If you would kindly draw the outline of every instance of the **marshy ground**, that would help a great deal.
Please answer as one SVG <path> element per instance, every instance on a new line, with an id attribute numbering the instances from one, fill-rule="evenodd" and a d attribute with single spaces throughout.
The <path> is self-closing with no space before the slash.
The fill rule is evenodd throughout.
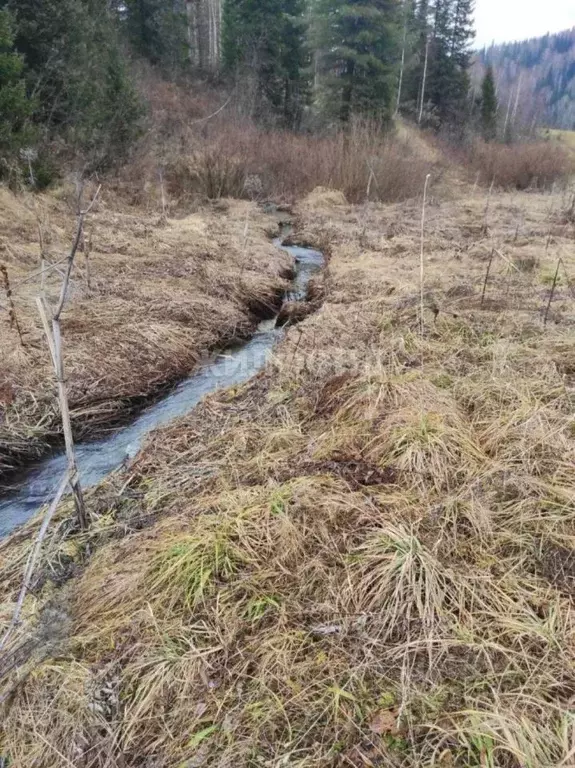
<path id="1" fill-rule="evenodd" d="M 78 533 L 69 501 L 61 505 L 19 627 L 0 664 L 4 710 L 0 735 L 0 753 L 17 766 L 341 766 L 546 768 L 572 765 L 575 757 L 575 592 L 575 334 L 575 226 L 567 197 L 558 191 L 510 194 L 457 184 L 430 194 L 425 225 L 423 323 L 420 312 L 421 200 L 389 205 L 348 206 L 340 196 L 319 191 L 295 207 L 296 237 L 321 249 L 330 257 L 317 312 L 289 330 L 266 370 L 242 387 L 212 395 L 188 417 L 154 434 L 131 467 L 88 494 L 91 530 Z M 0 631 L 11 617 L 36 520 L 0 545 Z M 155 232 L 155 253 L 172 231 L 187 239 L 192 224 L 183 220 Z M 224 221 L 241 234 L 248 205 Z M 256 269 L 262 275 L 270 247 L 262 245 Z M 238 286 L 225 272 L 228 292 Z"/>

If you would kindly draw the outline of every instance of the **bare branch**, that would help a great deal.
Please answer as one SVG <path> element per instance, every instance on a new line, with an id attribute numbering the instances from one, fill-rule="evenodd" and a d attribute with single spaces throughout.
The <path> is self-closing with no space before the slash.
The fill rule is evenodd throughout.
<path id="1" fill-rule="evenodd" d="M 101 191 L 102 187 L 101 183 L 98 187 L 96 192 L 94 196 L 87 209 L 84 210 L 80 212 L 82 217 L 84 217 L 89 214 L 95 204 L 96 203 Z"/>
<path id="2" fill-rule="evenodd" d="M 64 263 L 68 260 L 68 256 L 59 261 L 49 265 L 41 269 L 31 273 L 26 277 L 12 284 L 14 288 L 32 281 L 35 278 L 42 275 L 42 276 L 53 270 L 57 270 L 58 266 Z"/>
<path id="3" fill-rule="evenodd" d="M 211 114 L 206 117 L 190 122 L 188 126 L 200 124 L 206 122 L 216 116 L 224 110 L 228 105 L 231 101 L 234 94 L 233 91 L 232 93 L 221 107 Z"/>
<path id="4" fill-rule="evenodd" d="M 101 189 L 101 184 L 88 207 L 83 211 L 80 206 L 81 201 L 82 189 L 79 190 L 78 207 L 78 216 L 77 227 L 74 239 L 67 261 L 67 267 L 61 289 L 59 301 L 53 316 L 53 320 L 58 321 L 64 308 L 68 291 L 71 273 L 73 268 L 74 260 L 82 238 L 85 217 L 92 209 L 99 196 Z"/>

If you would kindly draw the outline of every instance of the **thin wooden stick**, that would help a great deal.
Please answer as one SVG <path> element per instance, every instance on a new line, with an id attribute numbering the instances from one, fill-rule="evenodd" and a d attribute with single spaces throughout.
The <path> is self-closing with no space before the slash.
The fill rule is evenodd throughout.
<path id="1" fill-rule="evenodd" d="M 199 124 L 206 122 L 216 116 L 224 110 L 228 105 L 230 103 L 235 92 L 235 88 L 226 101 L 221 107 L 211 114 L 206 117 L 192 121 L 192 122 L 188 123 L 188 126 Z"/>
<path id="2" fill-rule="evenodd" d="M 483 233 L 485 236 L 488 232 L 488 217 L 490 205 L 491 198 L 494 186 L 495 177 L 493 177 L 489 190 L 488 194 L 485 208 L 484 213 Z"/>
<path id="3" fill-rule="evenodd" d="M 495 248 L 494 250 L 497 255 L 504 261 L 508 264 L 509 267 L 519 273 L 522 271 L 516 266 L 518 265 L 515 264 L 502 253 L 497 249 Z"/>
<path id="4" fill-rule="evenodd" d="M 161 190 L 162 210 L 162 222 L 165 223 L 167 222 L 166 207 L 166 199 L 165 195 L 164 182 L 163 170 L 164 169 L 160 168 L 159 173 L 160 186 Z"/>
<path id="5" fill-rule="evenodd" d="M 18 320 L 15 305 L 13 299 L 13 294 L 9 278 L 8 271 L 5 265 L 3 263 L 0 267 L 0 272 L 8 303 L 8 308 L 10 324 L 10 328 L 16 330 L 18 334 L 21 346 L 24 347 L 26 346 L 23 338 L 21 329 Z"/>
<path id="6" fill-rule="evenodd" d="M 544 322 L 544 327 L 546 327 L 549 313 L 555 290 L 558 278 L 561 263 L 561 259 L 559 259 L 556 270 L 550 294 L 545 313 Z"/>
<path id="7" fill-rule="evenodd" d="M 55 497 L 46 512 L 35 542 L 34 546 L 30 552 L 25 568 L 23 582 L 19 595 L 12 619 L 5 633 L 0 641 L 0 652 L 5 647 L 12 633 L 18 624 L 23 605 L 30 586 L 36 563 L 40 554 L 41 546 L 58 505 L 63 495 L 69 480 L 68 472 L 66 472 L 57 490 Z"/>
<path id="8" fill-rule="evenodd" d="M 59 261 L 45 267 L 44 269 L 35 271 L 35 272 L 29 274 L 28 277 L 22 279 L 12 284 L 14 288 L 24 284 L 25 284 L 33 280 L 40 275 L 46 274 L 53 270 L 59 271 L 58 266 L 66 262 L 69 257 L 65 257 L 65 258 Z"/>
<path id="9" fill-rule="evenodd" d="M 39 217 L 38 216 L 37 223 L 38 235 L 39 239 L 40 253 L 40 274 L 41 278 L 40 287 L 41 293 L 44 293 L 45 289 L 45 275 L 46 257 L 45 246 L 42 227 Z"/>
<path id="10" fill-rule="evenodd" d="M 424 257 L 425 235 L 425 218 L 428 186 L 431 174 L 427 174 L 424 186 L 421 223 L 421 239 L 420 262 L 420 329 L 421 337 L 423 340 L 424 332 Z"/>
<path id="11" fill-rule="evenodd" d="M 89 234 L 87 243 L 85 243 L 84 253 L 85 265 L 86 288 L 91 292 L 91 277 L 90 260 L 92 249 L 92 245 L 93 231 L 91 230 Z"/>
<path id="12" fill-rule="evenodd" d="M 87 209 L 83 210 L 80 209 L 82 190 L 80 190 L 79 197 L 77 227 L 76 232 L 70 252 L 67 261 L 67 267 L 61 289 L 59 302 L 54 312 L 54 320 L 58 321 L 62 312 L 66 301 L 70 278 L 76 253 L 80 244 L 83 232 L 84 220 L 86 216 L 91 210 L 95 203 L 101 191 L 101 184 L 97 190 L 95 195 Z"/>
<path id="13" fill-rule="evenodd" d="M 87 516 L 78 472 L 68 399 L 67 387 L 62 350 L 60 323 L 58 318 L 53 317 L 51 329 L 48 314 L 48 309 L 46 301 L 43 297 L 37 297 L 37 304 L 50 351 L 58 387 L 58 395 L 67 455 L 69 480 L 75 503 L 78 520 L 81 530 L 85 530 L 87 526 Z"/>
<path id="14" fill-rule="evenodd" d="M 101 184 L 98 188 L 91 202 L 85 210 L 81 208 L 83 185 L 79 185 L 78 195 L 77 216 L 77 224 L 75 236 L 67 260 L 67 267 L 63 277 L 59 300 L 55 312 L 51 313 L 44 296 L 37 297 L 37 305 L 49 348 L 58 387 L 58 395 L 68 463 L 68 475 L 70 485 L 74 498 L 78 522 L 81 530 L 86 530 L 88 523 L 88 519 L 85 507 L 76 458 L 69 406 L 68 396 L 62 348 L 60 318 L 66 302 L 74 260 L 83 237 L 84 220 L 95 204 L 101 191 Z"/>
<path id="15" fill-rule="evenodd" d="M 484 282 L 481 300 L 481 309 L 484 305 L 485 296 L 488 282 L 491 268 L 495 254 L 495 250 L 493 247 L 487 268 Z"/>

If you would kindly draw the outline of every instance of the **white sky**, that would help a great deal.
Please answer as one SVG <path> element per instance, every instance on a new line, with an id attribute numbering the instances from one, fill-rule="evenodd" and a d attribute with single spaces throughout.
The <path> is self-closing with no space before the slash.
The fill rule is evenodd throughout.
<path id="1" fill-rule="evenodd" d="M 575 27 L 575 0 L 476 0 L 476 19 L 475 26 L 477 35 L 474 47 L 480 48 L 493 42 L 505 42 L 542 36 L 548 32 L 555 32 Z"/>

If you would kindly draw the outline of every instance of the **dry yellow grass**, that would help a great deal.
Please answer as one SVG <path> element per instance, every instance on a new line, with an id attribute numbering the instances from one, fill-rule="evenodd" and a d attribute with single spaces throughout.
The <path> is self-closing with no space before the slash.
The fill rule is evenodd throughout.
<path id="1" fill-rule="evenodd" d="M 486 216 L 486 192 L 460 188 L 429 202 L 425 246 L 424 334 L 419 319 L 419 203 L 352 207 L 323 198 L 298 207 L 300 236 L 331 248 L 324 304 L 318 313 L 290 331 L 267 370 L 240 389 L 211 396 L 187 418 L 155 434 L 130 469 L 89 494 L 92 530 L 78 535 L 64 503 L 46 547 L 37 582 L 25 605 L 25 621 L 2 662 L 4 701 L 0 754 L 21 767 L 84 766 L 389 766 L 399 768 L 568 768 L 575 757 L 575 625 L 572 606 L 575 572 L 574 300 L 569 286 L 575 267 L 573 224 L 564 220 L 561 195 L 493 193 Z M 9 620 L 34 523 L 0 546 L 1 618 Z M 558 256 L 566 264 L 546 329 L 542 318 Z M 480 298 L 492 249 L 495 255 L 483 305 Z"/>
<path id="2" fill-rule="evenodd" d="M 78 254 L 62 326 L 73 423 L 78 437 L 91 437 L 121 421 L 136 406 L 188 373 L 202 355 L 234 338 L 249 335 L 266 305 L 274 305 L 286 284 L 282 276 L 290 261 L 271 245 L 266 229 L 273 228 L 273 220 L 247 202 L 231 202 L 205 207 L 191 215 L 163 222 L 159 214 L 128 208 L 104 189 L 101 201 L 86 225 L 86 243 L 91 242 L 88 280 L 85 253 Z M 49 262 L 57 262 L 68 251 L 75 223 L 71 197 L 64 193 L 38 197 L 18 197 L 0 187 L 0 263 L 7 267 L 15 308 L 25 347 L 9 319 L 5 291 L 0 286 L 0 475 L 43 451 L 49 442 L 58 438 L 60 428 L 54 382 L 34 300 L 40 292 L 40 250 L 38 228 L 40 224 Z M 59 290 L 61 276 L 53 272 L 46 277 L 46 294 L 53 301 Z"/>
<path id="3" fill-rule="evenodd" d="M 552 137 L 571 149 L 571 150 L 575 151 L 575 131 L 561 130 L 553 129 L 548 132 Z"/>

